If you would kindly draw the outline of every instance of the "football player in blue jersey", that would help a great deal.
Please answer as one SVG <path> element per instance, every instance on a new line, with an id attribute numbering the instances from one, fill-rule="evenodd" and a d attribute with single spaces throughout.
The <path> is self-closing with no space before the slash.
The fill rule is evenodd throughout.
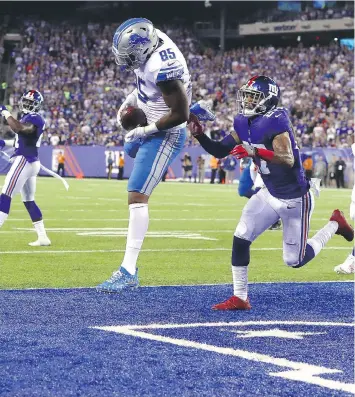
<path id="1" fill-rule="evenodd" d="M 128 96 L 119 109 L 117 119 L 119 123 L 122 112 L 128 106 L 134 106 L 140 108 L 145 113 L 148 126 L 140 126 L 128 132 L 125 136 L 125 150 L 128 155 L 135 158 L 133 169 L 128 182 L 128 202 L 130 215 L 125 255 L 119 269 L 107 280 L 97 287 L 97 291 L 108 292 L 118 292 L 138 286 L 137 260 L 149 225 L 148 201 L 155 188 L 162 179 L 171 163 L 183 149 L 186 137 L 186 125 L 190 118 L 189 106 L 191 102 L 192 86 L 189 72 L 185 58 L 175 43 L 164 33 L 153 26 L 152 22 L 144 18 L 132 18 L 121 24 L 114 34 L 112 48 L 116 63 L 124 69 L 134 71 L 136 79 L 136 89 Z"/>
<path id="2" fill-rule="evenodd" d="M 31 218 L 38 237 L 36 241 L 28 244 L 32 246 L 49 246 L 51 243 L 47 235 L 45 230 L 41 211 L 34 200 L 36 188 L 36 178 L 40 168 L 40 163 L 38 157 L 38 148 L 40 148 L 43 131 L 45 127 L 45 121 L 42 116 L 38 113 L 43 103 L 43 98 L 40 92 L 36 90 L 29 90 L 22 95 L 19 102 L 19 108 L 22 113 L 20 121 L 14 118 L 4 105 L 0 105 L 0 112 L 16 135 L 14 146 L 15 150 L 12 156 L 12 165 L 5 179 L 0 196 L 0 228 L 7 218 L 10 210 L 11 200 L 17 193 L 21 192 L 22 199 L 27 210 Z"/>
<path id="3" fill-rule="evenodd" d="M 265 186 L 248 200 L 234 234 L 232 253 L 232 269 L 234 294 L 227 300 L 212 307 L 216 310 L 246 310 L 251 308 L 247 292 L 248 276 L 248 265 L 250 261 L 250 244 L 281 217 L 283 226 L 283 261 L 292 268 L 300 268 L 314 258 L 335 234 L 342 235 L 348 242 L 354 239 L 354 232 L 341 211 L 335 210 L 331 216 L 329 222 L 309 240 L 308 236 L 310 221 L 314 206 L 314 199 L 310 187 L 310 181 L 306 179 L 301 163 L 299 150 L 296 144 L 292 126 L 286 109 L 277 106 L 280 98 L 280 89 L 274 80 L 266 76 L 253 76 L 239 90 L 237 96 L 239 112 L 234 121 L 234 131 L 219 142 L 213 141 L 207 137 L 199 126 L 192 125 L 192 132 L 206 151 L 216 157 L 222 158 L 232 152 L 238 159 L 249 157 L 256 163 Z"/>

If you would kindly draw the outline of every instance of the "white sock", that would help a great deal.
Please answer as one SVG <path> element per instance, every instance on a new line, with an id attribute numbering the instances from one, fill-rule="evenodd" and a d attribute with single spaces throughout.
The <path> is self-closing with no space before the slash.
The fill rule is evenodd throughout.
<path id="1" fill-rule="evenodd" d="M 37 233 L 38 239 L 43 239 L 48 238 L 46 232 L 44 225 L 44 223 L 42 219 L 41 221 L 33 222 L 33 225 Z"/>
<path id="2" fill-rule="evenodd" d="M 136 265 L 139 254 L 147 231 L 148 230 L 149 220 L 148 204 L 139 203 L 129 205 L 130 216 L 129 223 L 126 247 L 125 255 L 121 266 L 125 268 L 130 274 L 136 274 Z"/>
<path id="3" fill-rule="evenodd" d="M 310 239 L 307 242 L 313 249 L 316 256 L 326 244 L 334 235 L 338 229 L 338 223 L 335 221 L 330 221 L 321 229 Z"/>
<path id="4" fill-rule="evenodd" d="M 234 291 L 234 295 L 245 301 L 247 299 L 248 281 L 248 266 L 232 266 L 233 284 Z"/>
<path id="5" fill-rule="evenodd" d="M 8 214 L 3 212 L 0 212 L 0 227 L 2 227 L 3 223 L 4 223 L 8 216 Z"/>

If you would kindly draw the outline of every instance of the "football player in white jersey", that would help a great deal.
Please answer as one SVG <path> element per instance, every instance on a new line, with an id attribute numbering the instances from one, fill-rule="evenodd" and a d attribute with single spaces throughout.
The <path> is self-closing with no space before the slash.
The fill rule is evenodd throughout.
<path id="1" fill-rule="evenodd" d="M 134 71 L 136 78 L 136 88 L 127 98 L 119 109 L 117 118 L 119 123 L 122 111 L 128 106 L 136 106 L 143 110 L 146 116 L 148 125 L 144 127 L 137 127 L 125 135 L 125 150 L 130 157 L 135 157 L 134 166 L 128 182 L 128 201 L 130 214 L 126 249 L 123 261 L 118 271 L 114 272 L 111 278 L 99 285 L 97 290 L 107 292 L 120 292 L 125 289 L 139 287 L 136 263 L 149 225 L 148 202 L 150 196 L 172 162 L 179 154 L 183 148 L 186 137 L 186 126 L 190 116 L 189 106 L 191 101 L 191 92 L 192 88 L 190 76 L 184 56 L 174 42 L 165 34 L 153 26 L 152 22 L 144 18 L 133 18 L 126 21 L 119 26 L 114 35 L 112 48 L 117 64 L 125 69 Z"/>

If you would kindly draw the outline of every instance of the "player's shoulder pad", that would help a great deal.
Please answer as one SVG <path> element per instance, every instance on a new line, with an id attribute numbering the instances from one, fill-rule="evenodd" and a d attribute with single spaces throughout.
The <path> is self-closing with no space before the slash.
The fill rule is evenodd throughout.
<path id="1" fill-rule="evenodd" d="M 165 81 L 176 80 L 181 79 L 184 73 L 184 67 L 179 60 L 175 59 L 168 59 L 163 61 L 160 56 L 159 53 L 155 53 L 149 61 L 151 61 L 149 68 L 149 72 L 154 74 L 155 78 L 155 83 L 163 82 Z"/>
<path id="2" fill-rule="evenodd" d="M 30 123 L 35 125 L 37 127 L 41 128 L 45 125 L 45 121 L 43 117 L 40 114 L 36 113 L 27 113 L 22 120 L 22 122 L 26 123 Z"/>
<path id="3" fill-rule="evenodd" d="M 237 114 L 234 118 L 234 128 L 237 132 L 238 131 L 238 127 L 240 127 L 245 121 L 246 117 L 241 114 Z"/>
<path id="4" fill-rule="evenodd" d="M 274 133 L 281 133 L 292 130 L 291 123 L 289 116 L 288 109 L 281 107 L 279 107 L 265 114 L 262 121 L 263 125 L 266 130 L 270 130 Z"/>

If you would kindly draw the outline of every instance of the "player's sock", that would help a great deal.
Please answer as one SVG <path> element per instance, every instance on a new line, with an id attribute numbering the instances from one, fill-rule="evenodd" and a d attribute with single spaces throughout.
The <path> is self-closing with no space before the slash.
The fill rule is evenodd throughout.
<path id="1" fill-rule="evenodd" d="M 334 235 L 338 229 L 338 223 L 334 221 L 329 221 L 327 225 L 326 225 L 315 234 L 312 238 L 307 241 L 308 244 L 313 248 L 315 256 L 317 255 L 326 244 Z"/>
<path id="2" fill-rule="evenodd" d="M 45 229 L 43 220 L 39 220 L 41 221 L 33 222 L 33 225 L 37 233 L 38 239 L 41 240 L 48 238 L 47 234 Z"/>
<path id="3" fill-rule="evenodd" d="M 334 221 L 329 221 L 327 225 L 326 225 L 321 229 L 310 239 L 307 242 L 305 253 L 305 255 L 301 263 L 292 267 L 298 268 L 303 266 L 313 259 L 322 249 L 326 244 L 334 235 L 338 228 L 338 223 Z"/>
<path id="4" fill-rule="evenodd" d="M 248 265 L 250 261 L 250 246 L 251 242 L 238 237 L 234 236 L 233 242 L 232 259 L 233 290 L 235 295 L 243 300 L 247 300 L 248 274 Z"/>
<path id="5" fill-rule="evenodd" d="M 352 251 L 352 255 L 355 256 L 355 246 Z"/>
<path id="6" fill-rule="evenodd" d="M 0 197 L 0 227 L 1 227 L 7 218 L 10 210 L 11 202 L 11 197 L 8 196 L 4 194 L 1 194 Z"/>
<path id="7" fill-rule="evenodd" d="M 24 204 L 31 218 L 32 222 L 37 222 L 37 221 L 42 219 L 42 214 L 39 208 L 35 202 L 36 201 L 25 201 Z"/>
<path id="8" fill-rule="evenodd" d="M 245 301 L 247 299 L 248 293 L 247 295 L 248 289 L 248 266 L 232 266 L 233 286 L 233 291 L 234 295 L 240 298 Z"/>
<path id="9" fill-rule="evenodd" d="M 136 265 L 137 261 L 143 242 L 145 236 L 148 229 L 149 219 L 148 204 L 139 203 L 129 205 L 130 215 L 126 247 L 125 255 L 121 266 L 125 268 L 131 275 L 135 274 L 136 270 Z"/>

